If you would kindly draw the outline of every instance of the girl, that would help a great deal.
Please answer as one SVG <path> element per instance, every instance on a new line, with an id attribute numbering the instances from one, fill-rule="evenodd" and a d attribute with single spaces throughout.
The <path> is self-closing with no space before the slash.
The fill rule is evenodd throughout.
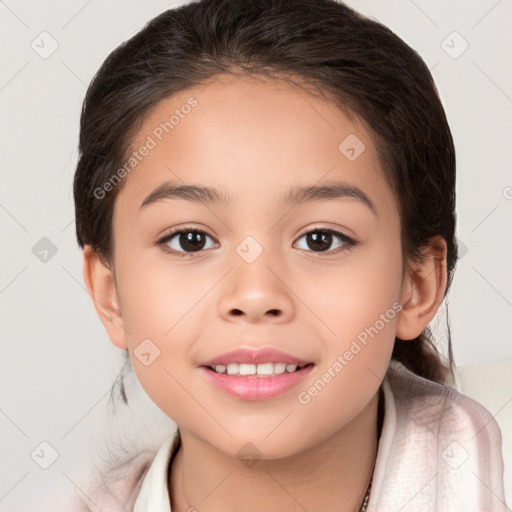
<path id="1" fill-rule="evenodd" d="M 124 351 L 137 378 L 153 402 L 179 426 L 145 464 L 133 464 L 123 478 L 124 486 L 116 510 L 140 512 L 330 510 L 342 511 L 505 510 L 500 430 L 486 408 L 451 388 L 454 367 L 450 343 L 448 362 L 440 358 L 428 327 L 450 286 L 457 257 L 455 230 L 455 155 L 451 133 L 433 80 L 422 58 L 386 27 L 333 0 L 204 0 L 162 13 L 107 58 L 89 87 L 82 110 L 79 160 L 74 183 L 77 240 L 83 250 L 85 282 L 112 343 Z M 99 486 L 88 495 L 95 504 L 106 511 L 107 493 Z"/>

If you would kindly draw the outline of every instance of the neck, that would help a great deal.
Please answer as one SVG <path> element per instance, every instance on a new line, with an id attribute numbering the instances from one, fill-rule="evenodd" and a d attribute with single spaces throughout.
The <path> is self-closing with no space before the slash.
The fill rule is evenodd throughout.
<path id="1" fill-rule="evenodd" d="M 195 510 L 202 512 L 232 512 L 242 510 L 249 512 L 265 510 L 269 512 L 275 512 L 284 510 L 302 512 L 306 510 L 310 512 L 329 510 L 344 512 L 358 512 L 364 499 L 374 468 L 382 419 L 382 404 L 379 418 L 379 393 L 377 393 L 357 416 L 348 424 L 320 443 L 293 456 L 280 459 L 261 459 L 251 467 L 242 466 L 239 459 L 219 453 L 186 431 L 181 432 L 181 445 L 173 460 L 169 483 L 172 512 L 184 512 Z"/>

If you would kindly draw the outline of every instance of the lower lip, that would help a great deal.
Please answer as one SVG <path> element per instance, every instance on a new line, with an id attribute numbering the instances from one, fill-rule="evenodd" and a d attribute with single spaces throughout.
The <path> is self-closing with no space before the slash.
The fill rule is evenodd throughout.
<path id="1" fill-rule="evenodd" d="M 213 384 L 230 395 L 239 398 L 246 400 L 264 400 L 273 398 L 280 395 L 293 388 L 305 378 L 313 368 L 313 363 L 297 371 L 291 373 L 287 372 L 273 377 L 241 376 L 230 376 L 226 374 L 220 374 L 206 367 L 200 367 Z"/>

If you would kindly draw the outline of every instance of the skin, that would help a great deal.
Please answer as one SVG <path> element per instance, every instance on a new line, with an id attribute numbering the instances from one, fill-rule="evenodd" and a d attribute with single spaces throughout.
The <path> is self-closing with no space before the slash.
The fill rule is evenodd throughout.
<path id="1" fill-rule="evenodd" d="M 152 400 L 181 428 L 182 445 L 172 465 L 169 493 L 173 512 L 187 511 L 191 506 L 200 511 L 283 511 L 358 510 L 366 491 L 376 455 L 378 390 L 387 369 L 395 337 L 412 339 L 419 335 L 433 318 L 441 302 L 446 284 L 446 243 L 441 239 L 424 251 L 425 261 L 402 268 L 399 218 L 396 201 L 382 171 L 370 131 L 362 120 L 349 117 L 329 102 L 285 82 L 223 76 L 209 84 L 184 91 L 160 103 L 145 119 L 134 145 L 138 148 L 161 122 L 193 96 L 199 102 L 125 179 L 114 209 L 115 256 L 109 269 L 87 245 L 84 251 L 84 278 L 112 344 L 129 352 L 135 374 Z M 210 384 L 198 366 L 210 358 L 239 347 L 275 347 L 316 364 L 303 383 L 274 399 L 254 401 L 229 396 Z M 396 302 L 403 308 L 307 405 L 298 402 L 298 394 L 314 384 L 365 327 L 373 325 Z M 362 189 L 375 205 L 377 215 L 356 199 L 344 198 L 284 207 L 278 202 L 281 194 L 298 185 L 320 185 L 329 181 L 343 181 Z M 154 188 L 168 180 L 219 187 L 237 200 L 231 205 L 198 203 L 179 199 L 162 200 L 141 210 L 139 205 Z M 173 228 L 182 226 L 203 229 L 208 233 L 204 250 L 186 257 L 166 252 L 155 243 Z M 350 251 L 334 236 L 328 253 L 318 251 L 302 233 L 328 227 L 339 230 L 358 242 Z M 337 148 L 349 134 L 355 134 L 367 147 L 355 161 L 349 161 Z M 134 355 L 135 348 L 147 337 L 160 349 L 160 355 L 147 367 Z M 248 235 L 255 239 L 264 252 L 250 265 L 235 250 Z M 236 454 L 249 441 L 262 453 L 257 463 L 248 468 Z M 185 253 L 176 235 L 171 247 Z"/>

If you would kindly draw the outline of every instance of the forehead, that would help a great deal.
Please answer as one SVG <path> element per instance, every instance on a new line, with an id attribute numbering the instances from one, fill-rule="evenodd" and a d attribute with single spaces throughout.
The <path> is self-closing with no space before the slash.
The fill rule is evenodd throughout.
<path id="1" fill-rule="evenodd" d="M 166 181 L 185 184 L 198 183 L 225 191 L 235 200 L 234 204 L 239 206 L 253 200 L 255 208 L 263 199 L 277 202 L 290 187 L 340 180 L 360 187 L 377 201 L 391 198 L 371 134 L 364 122 L 356 116 L 348 117 L 346 113 L 325 98 L 282 80 L 226 76 L 218 76 L 209 83 L 182 91 L 160 102 L 146 116 L 132 145 L 132 150 L 138 151 L 145 146 L 149 147 L 130 172 L 116 202 L 116 209 L 138 209 L 146 196 L 156 187 Z"/>

